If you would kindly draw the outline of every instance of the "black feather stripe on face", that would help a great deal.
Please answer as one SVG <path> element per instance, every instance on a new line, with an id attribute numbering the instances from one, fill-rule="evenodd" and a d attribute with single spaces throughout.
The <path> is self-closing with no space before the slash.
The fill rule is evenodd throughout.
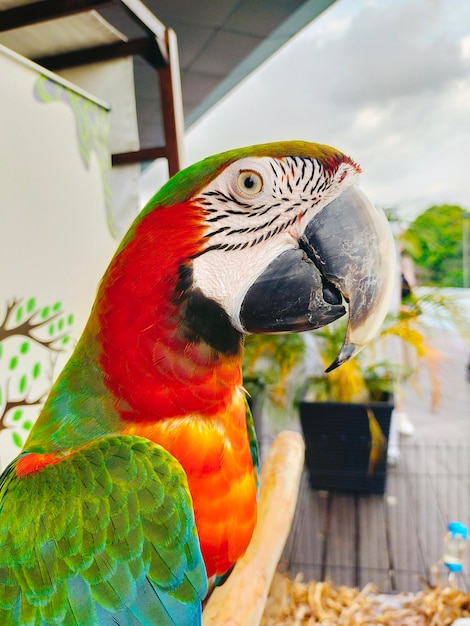
<path id="1" fill-rule="evenodd" d="M 207 229 L 203 239 L 208 243 L 213 238 L 219 239 L 223 236 L 224 241 L 212 242 L 205 246 L 196 256 L 215 250 L 237 250 L 254 246 L 288 229 L 299 219 L 306 215 L 308 210 L 317 206 L 332 183 L 334 172 L 327 169 L 316 159 L 301 157 L 286 157 L 285 159 L 269 158 L 269 165 L 272 175 L 266 182 L 269 186 L 268 200 L 264 195 L 263 202 L 256 201 L 256 196 L 251 201 L 221 189 L 214 188 L 204 191 L 194 200 L 205 210 Z M 229 226 L 238 217 L 253 221 L 253 226 Z"/>
<path id="2" fill-rule="evenodd" d="M 204 295 L 201 290 L 194 286 L 192 262 L 180 266 L 178 271 L 179 277 L 175 291 L 175 300 L 181 307 L 181 330 L 187 340 L 195 343 L 204 342 L 216 352 L 228 355 L 235 355 L 241 350 L 241 337 L 239 332 L 234 329 L 227 314 L 218 303 Z"/>

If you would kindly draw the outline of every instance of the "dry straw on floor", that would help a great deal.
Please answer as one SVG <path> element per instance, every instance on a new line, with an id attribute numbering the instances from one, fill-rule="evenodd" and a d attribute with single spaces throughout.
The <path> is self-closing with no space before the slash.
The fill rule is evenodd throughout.
<path id="1" fill-rule="evenodd" d="M 470 596 L 459 589 L 441 584 L 426 588 L 417 594 L 388 597 L 380 596 L 372 584 L 361 590 L 343 586 L 338 588 L 329 582 L 304 582 L 300 573 L 293 581 L 283 574 L 276 572 L 260 626 L 312 626 L 320 624 L 326 626 L 449 626 L 458 618 L 470 616 Z"/>

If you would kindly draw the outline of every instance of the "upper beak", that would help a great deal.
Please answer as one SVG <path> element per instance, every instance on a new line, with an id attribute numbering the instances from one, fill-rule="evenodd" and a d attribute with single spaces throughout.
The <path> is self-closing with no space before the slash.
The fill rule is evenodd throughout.
<path id="1" fill-rule="evenodd" d="M 332 370 L 358 353 L 376 334 L 388 310 L 395 280 L 395 248 L 390 228 L 383 212 L 375 208 L 363 193 L 355 187 L 350 187 L 343 194 L 323 208 L 307 225 L 296 250 L 288 250 L 275 259 L 248 290 L 240 311 L 240 321 L 247 332 L 261 333 L 311 330 L 325 325 L 345 314 L 342 299 L 348 304 L 348 325 L 343 345 L 339 353 L 327 370 Z"/>
<path id="2" fill-rule="evenodd" d="M 325 207 L 306 227 L 301 243 L 317 260 L 318 266 L 324 277 L 336 286 L 348 304 L 348 322 L 345 340 L 339 354 L 326 371 L 330 371 L 354 356 L 373 338 L 379 329 L 388 311 L 395 281 L 395 247 L 390 227 L 383 212 L 375 208 L 365 195 L 357 187 L 351 187 L 335 200 Z"/>

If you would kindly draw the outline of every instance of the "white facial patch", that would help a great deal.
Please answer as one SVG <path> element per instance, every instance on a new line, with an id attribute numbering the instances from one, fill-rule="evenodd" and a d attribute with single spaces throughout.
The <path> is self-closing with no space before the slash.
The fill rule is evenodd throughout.
<path id="1" fill-rule="evenodd" d="M 306 226 L 319 211 L 347 188 L 354 183 L 358 173 L 352 164 L 343 161 L 335 172 L 326 172 L 319 160 L 296 157 L 276 158 L 266 157 L 252 157 L 239 160 L 231 164 L 199 193 L 196 200 L 206 211 L 205 251 L 193 261 L 194 282 L 206 296 L 218 302 L 228 314 L 235 328 L 242 331 L 239 319 L 240 308 L 248 289 L 278 255 L 287 250 L 296 248 Z"/>

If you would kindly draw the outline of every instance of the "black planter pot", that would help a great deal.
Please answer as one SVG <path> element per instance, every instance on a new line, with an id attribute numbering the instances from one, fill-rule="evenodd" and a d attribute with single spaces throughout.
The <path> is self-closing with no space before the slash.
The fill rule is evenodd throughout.
<path id="1" fill-rule="evenodd" d="M 387 464 L 386 453 L 375 463 L 373 471 L 369 472 L 369 460 L 371 449 L 371 438 L 367 408 L 372 411 L 388 443 L 393 402 L 393 397 L 387 401 L 364 404 L 329 402 L 301 402 L 299 408 L 306 449 L 306 464 L 309 472 L 310 484 L 313 489 L 335 491 L 349 491 L 379 494 L 385 493 Z"/>

